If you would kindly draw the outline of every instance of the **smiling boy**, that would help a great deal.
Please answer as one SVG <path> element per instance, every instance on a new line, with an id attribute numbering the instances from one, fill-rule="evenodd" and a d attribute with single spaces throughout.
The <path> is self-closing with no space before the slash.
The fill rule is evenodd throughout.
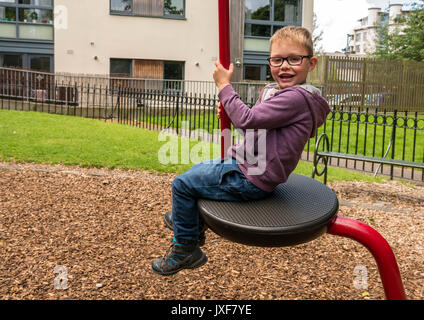
<path id="1" fill-rule="evenodd" d="M 276 31 L 270 40 L 270 56 L 268 60 L 271 73 L 275 83 L 266 86 L 262 91 L 258 101 L 254 107 L 250 109 L 242 102 L 230 83 L 234 69 L 233 64 L 227 71 L 219 62 L 215 63 L 214 79 L 219 91 L 219 97 L 227 114 L 236 128 L 243 129 L 266 129 L 266 171 L 261 175 L 249 175 L 248 170 L 256 167 L 246 162 L 246 156 L 242 156 L 244 150 L 254 150 L 255 154 L 259 149 L 257 145 L 249 145 L 250 139 L 244 139 L 243 145 L 233 146 L 232 151 L 232 157 L 236 159 L 241 170 L 252 183 L 263 190 L 270 192 L 279 184 L 285 182 L 290 174 L 295 168 L 301 156 L 303 149 L 309 138 L 314 136 L 318 127 L 322 125 L 330 111 L 327 101 L 321 95 L 321 91 L 306 82 L 308 74 L 316 67 L 318 60 L 313 54 L 313 46 L 312 37 L 309 31 L 303 27 L 287 26 Z"/>
<path id="2" fill-rule="evenodd" d="M 330 110 L 328 105 L 318 89 L 305 83 L 307 76 L 316 66 L 317 58 L 313 56 L 312 38 L 309 31 L 301 27 L 284 27 L 276 32 L 271 39 L 269 65 L 275 83 L 264 88 L 256 105 L 252 109 L 246 106 L 230 84 L 234 69 L 232 64 L 228 71 L 217 61 L 213 77 L 219 91 L 219 97 L 225 110 L 235 127 L 241 130 L 244 135 L 243 143 L 232 147 L 226 161 L 220 159 L 197 164 L 174 180 L 172 186 L 172 212 L 164 214 L 165 224 L 174 231 L 173 243 L 164 257 L 156 259 L 152 264 L 153 271 L 162 275 L 172 275 L 183 269 L 194 269 L 206 263 L 207 258 L 200 248 L 205 242 L 205 229 L 204 222 L 197 207 L 197 199 L 203 198 L 224 201 L 246 201 L 264 198 L 270 194 L 278 184 L 284 183 L 295 168 L 301 156 L 303 149 L 309 138 L 314 136 L 318 127 L 323 124 Z M 253 158 L 262 159 L 265 163 L 264 170 L 254 170 L 264 163 L 248 161 Z M 262 137 L 258 131 L 265 132 Z"/>

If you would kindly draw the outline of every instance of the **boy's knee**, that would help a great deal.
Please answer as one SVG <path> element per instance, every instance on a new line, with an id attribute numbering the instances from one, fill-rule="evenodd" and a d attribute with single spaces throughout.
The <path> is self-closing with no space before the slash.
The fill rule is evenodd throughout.
<path id="1" fill-rule="evenodd" d="M 185 189 L 186 184 L 184 180 L 184 177 L 180 176 L 178 176 L 173 180 L 172 185 L 172 190 L 173 192 L 177 191 L 181 191 Z"/>
<path id="2" fill-rule="evenodd" d="M 181 179 L 179 176 L 175 178 L 172 183 L 172 190 L 177 189 L 180 187 L 181 183 Z"/>

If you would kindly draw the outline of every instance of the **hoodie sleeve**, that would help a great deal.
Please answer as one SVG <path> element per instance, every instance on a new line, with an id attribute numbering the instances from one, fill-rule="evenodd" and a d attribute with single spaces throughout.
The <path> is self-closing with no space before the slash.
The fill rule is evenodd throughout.
<path id="1" fill-rule="evenodd" d="M 243 103 L 238 95 L 234 90 L 231 85 L 228 85 L 220 91 L 218 95 L 227 113 L 235 127 L 241 129 L 270 129 L 284 127 L 310 116 L 309 110 L 307 104 L 303 95 L 294 88 L 289 88 L 277 94 L 273 97 L 257 104 L 251 109 Z"/>

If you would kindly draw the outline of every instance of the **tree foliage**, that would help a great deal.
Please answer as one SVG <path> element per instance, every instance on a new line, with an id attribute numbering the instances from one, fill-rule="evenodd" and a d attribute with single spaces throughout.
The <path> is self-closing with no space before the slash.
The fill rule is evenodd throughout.
<path id="1" fill-rule="evenodd" d="M 388 22 L 384 23 L 377 28 L 377 38 L 376 49 L 374 56 L 379 58 L 390 59 L 412 60 L 417 61 L 424 61 L 424 0 L 420 0 L 420 3 L 414 3 L 413 8 L 407 15 L 395 19 L 396 27 L 389 26 Z"/>

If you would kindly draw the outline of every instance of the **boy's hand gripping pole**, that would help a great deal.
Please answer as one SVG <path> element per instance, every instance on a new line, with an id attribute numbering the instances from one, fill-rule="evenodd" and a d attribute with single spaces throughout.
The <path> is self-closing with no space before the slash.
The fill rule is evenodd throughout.
<path id="1" fill-rule="evenodd" d="M 224 68 L 229 69 L 230 63 L 230 41 L 229 18 L 229 0 L 218 0 L 219 22 L 219 56 L 220 62 Z M 223 107 L 222 103 L 220 101 L 219 107 L 221 111 L 221 158 L 225 158 L 227 156 L 227 152 L 230 147 L 231 143 L 231 122 L 226 112 Z"/>

